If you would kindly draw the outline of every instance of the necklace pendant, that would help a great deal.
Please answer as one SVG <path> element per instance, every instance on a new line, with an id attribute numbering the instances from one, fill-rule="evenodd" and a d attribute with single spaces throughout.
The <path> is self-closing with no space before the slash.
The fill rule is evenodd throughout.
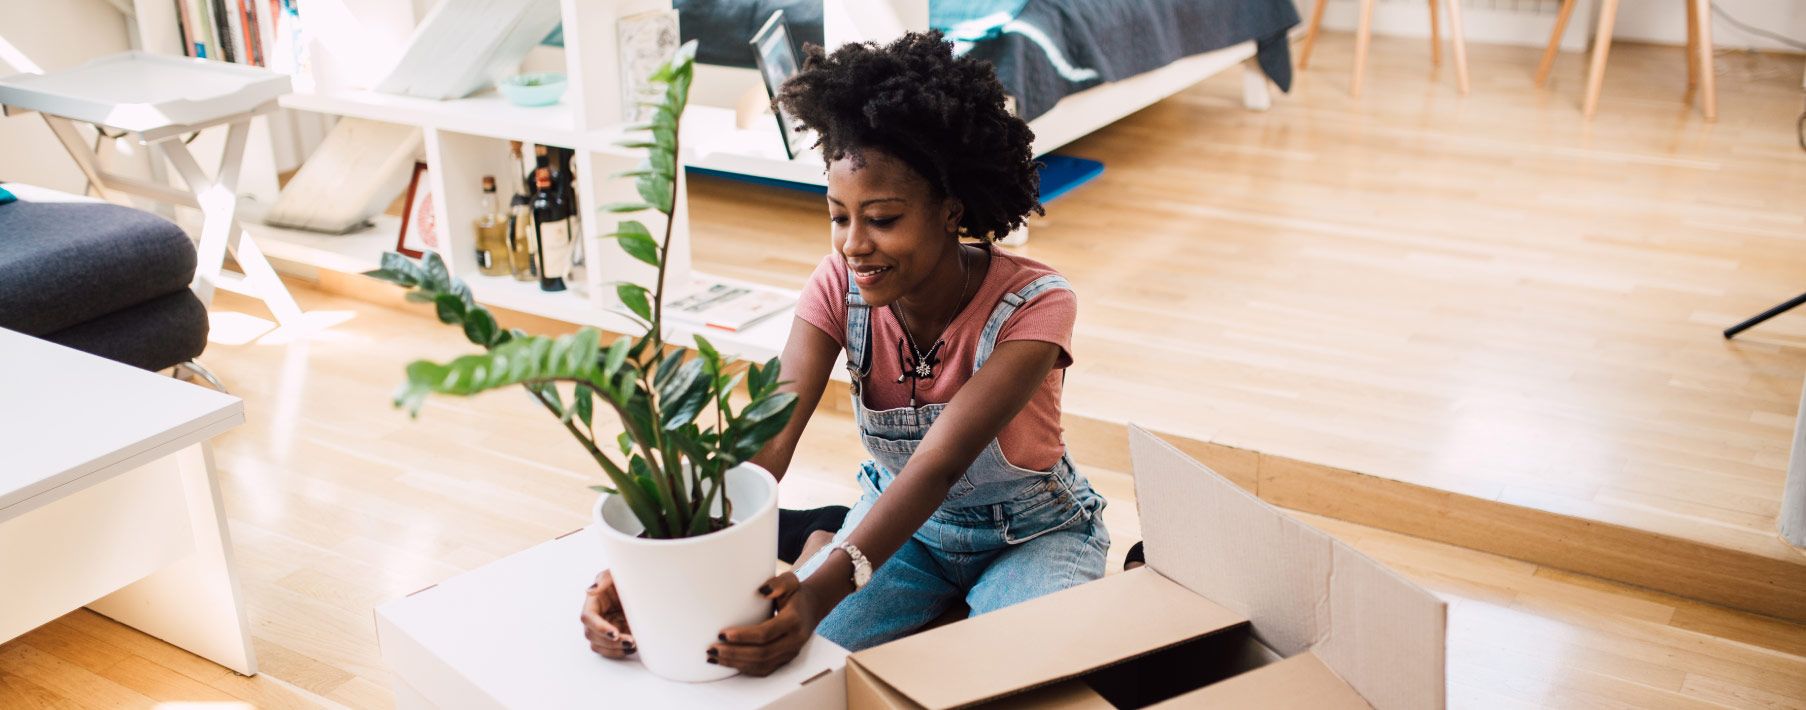
<path id="1" fill-rule="evenodd" d="M 926 362 L 919 362 L 915 369 L 915 373 L 918 378 L 928 378 L 932 376 L 932 366 Z"/>

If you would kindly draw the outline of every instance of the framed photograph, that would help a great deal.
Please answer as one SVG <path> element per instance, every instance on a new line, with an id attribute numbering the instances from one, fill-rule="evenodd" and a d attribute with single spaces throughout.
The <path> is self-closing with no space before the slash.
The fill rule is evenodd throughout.
<path id="1" fill-rule="evenodd" d="M 433 194 L 428 178 L 428 165 L 423 162 L 416 162 L 406 195 L 396 251 L 414 258 L 421 258 L 426 250 L 441 251 Z"/>
<path id="2" fill-rule="evenodd" d="M 800 64 L 782 10 L 775 10 L 750 42 L 757 65 L 769 98 L 775 99 L 783 83 L 799 72 Z M 773 111 L 779 125 L 780 133 L 788 159 L 795 159 L 798 153 L 804 149 L 804 137 L 796 130 L 794 120 L 782 108 L 774 106 Z"/>
<path id="3" fill-rule="evenodd" d="M 653 109 L 642 103 L 660 101 L 664 90 L 649 83 L 648 78 L 660 65 L 669 60 L 679 47 L 679 12 L 675 9 L 648 11 L 619 18 L 616 22 L 618 57 L 620 76 L 622 119 L 629 122 L 644 121 L 651 119 Z"/>

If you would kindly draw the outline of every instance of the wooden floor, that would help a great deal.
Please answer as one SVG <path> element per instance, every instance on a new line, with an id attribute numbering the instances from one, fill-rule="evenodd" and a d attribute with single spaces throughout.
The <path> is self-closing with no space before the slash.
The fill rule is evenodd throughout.
<path id="1" fill-rule="evenodd" d="M 1791 565 L 1806 565 L 1806 556 L 1778 540 L 1774 524 L 1806 363 L 1806 308 L 1725 342 L 1719 330 L 1806 289 L 1806 158 L 1793 131 L 1801 106 L 1801 57 L 1720 56 L 1720 119 L 1710 124 L 1682 102 L 1686 66 L 1681 48 L 1615 44 L 1598 115 L 1588 123 L 1579 113 L 1583 65 L 1578 55 L 1562 55 L 1549 89 L 1533 89 L 1534 49 L 1475 45 L 1473 93 L 1459 98 L 1447 72 L 1436 75 L 1423 40 L 1376 39 L 1364 97 L 1346 96 L 1350 38 L 1334 34 L 1318 47 L 1318 61 L 1264 114 L 1241 109 L 1236 76 L 1222 76 L 1110 126 L 1060 152 L 1104 161 L 1104 175 L 1053 204 L 1021 251 L 1065 271 L 1081 302 L 1066 398 L 1067 411 L 1499 502 L 1650 531 Z M 694 179 L 691 215 L 699 268 L 795 287 L 828 247 L 820 197 L 718 180 Z"/>
<path id="2" fill-rule="evenodd" d="M 1107 158 L 1106 176 L 1057 203 L 1026 250 L 1071 274 L 1083 300 L 1069 404 L 1163 429 L 1498 498 L 1623 511 L 1760 547 L 1774 515 L 1788 431 L 1806 364 L 1806 313 L 1793 314 L 1728 345 L 1716 339 L 1722 325 L 1806 288 L 1806 157 L 1791 142 L 1800 63 L 1787 61 L 1771 78 L 1721 82 L 1720 123 L 1707 126 L 1679 106 L 1679 50 L 1617 46 L 1597 120 L 1578 119 L 1579 63 L 1566 56 L 1548 93 L 1529 90 L 1532 51 L 1474 46 L 1475 95 L 1458 101 L 1447 76 L 1432 84 L 1422 43 L 1376 40 L 1365 97 L 1345 98 L 1348 41 L 1332 34 L 1319 47 L 1314 69 L 1266 115 L 1242 112 L 1235 76 L 1210 82 L 1080 143 L 1070 152 Z M 316 331 L 266 334 L 248 301 L 222 294 L 206 361 L 247 403 L 248 424 L 220 439 L 217 459 L 262 675 L 245 679 L 83 610 L 0 647 L 0 707 L 112 707 L 214 701 L 268 707 L 390 707 L 371 607 L 584 525 L 595 473 L 580 450 L 520 395 L 431 400 L 417 422 L 387 406 L 407 360 L 465 353 L 462 337 L 428 317 L 302 289 L 297 296 L 323 325 Z M 1311 520 L 1450 599 L 1449 684 L 1454 707 L 1806 707 L 1806 627 L 1324 518 Z M 820 206 L 810 199 L 697 178 L 691 214 L 704 268 L 794 285 L 826 248 Z M 789 506 L 850 501 L 859 448 L 844 416 L 828 410 L 811 430 L 782 495 Z M 1095 465 L 1087 471 L 1112 503 L 1105 516 L 1119 542 L 1137 538 L 1130 478 Z M 768 257 L 709 262 L 722 252 Z"/>
<path id="3" fill-rule="evenodd" d="M 419 310 L 408 312 L 297 288 L 301 303 L 319 319 L 344 321 L 312 333 L 269 333 L 249 301 L 222 293 L 207 362 L 247 404 L 247 423 L 217 441 L 222 490 L 262 675 L 246 679 L 83 609 L 0 647 L 0 707 L 131 708 L 166 702 L 239 702 L 258 707 L 392 706 L 371 615 L 374 606 L 585 525 L 595 473 L 585 454 L 522 394 L 507 391 L 472 399 L 433 398 L 416 422 L 388 406 L 405 364 L 414 357 L 447 358 L 467 351 L 461 335 Z M 1324 518 L 1307 519 L 1424 584 L 1451 602 L 1448 677 L 1452 707 L 1806 707 L 1806 627 Z M 781 485 L 782 503 L 792 507 L 851 502 L 858 495 L 851 474 L 864 455 L 845 412 L 828 405 L 807 432 L 796 467 Z M 1111 569 L 1139 534 L 1130 476 L 1093 466 L 1086 471 L 1109 504 L 1104 516 L 1116 540 Z M 545 331 L 544 323 L 503 318 L 504 324 Z"/>

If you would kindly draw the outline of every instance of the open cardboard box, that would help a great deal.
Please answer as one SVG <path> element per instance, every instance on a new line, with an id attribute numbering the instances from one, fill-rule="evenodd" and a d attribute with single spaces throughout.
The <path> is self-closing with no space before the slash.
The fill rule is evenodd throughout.
<path id="1" fill-rule="evenodd" d="M 1248 493 L 1139 427 L 1130 430 L 1137 498 L 1149 566 L 853 654 L 847 662 L 847 697 L 850 710 L 905 708 L 1010 707 L 1106 708 L 1143 707 L 1377 708 L 1382 710 L 1444 707 L 1446 603 L 1377 562 Z"/>

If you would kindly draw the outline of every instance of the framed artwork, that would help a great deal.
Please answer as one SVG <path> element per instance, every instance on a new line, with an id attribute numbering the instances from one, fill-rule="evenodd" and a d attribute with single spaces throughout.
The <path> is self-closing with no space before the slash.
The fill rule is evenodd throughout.
<path id="1" fill-rule="evenodd" d="M 416 162 L 406 195 L 396 251 L 413 258 L 421 258 L 426 250 L 441 251 L 433 194 L 428 177 L 428 165 L 423 162 Z"/>
<path id="2" fill-rule="evenodd" d="M 675 9 L 648 11 L 619 18 L 616 22 L 620 78 L 622 119 L 629 122 L 650 120 L 653 109 L 641 103 L 659 101 L 663 96 L 663 90 L 651 84 L 648 78 L 660 65 L 669 60 L 679 47 L 679 12 Z"/>
<path id="3" fill-rule="evenodd" d="M 759 71 L 766 89 L 768 98 L 775 99 L 783 83 L 798 72 L 800 65 L 782 10 L 775 10 L 750 42 Z M 793 160 L 804 147 L 802 135 L 796 130 L 794 120 L 780 107 L 773 106 L 773 111 L 777 121 L 787 157 Z"/>

